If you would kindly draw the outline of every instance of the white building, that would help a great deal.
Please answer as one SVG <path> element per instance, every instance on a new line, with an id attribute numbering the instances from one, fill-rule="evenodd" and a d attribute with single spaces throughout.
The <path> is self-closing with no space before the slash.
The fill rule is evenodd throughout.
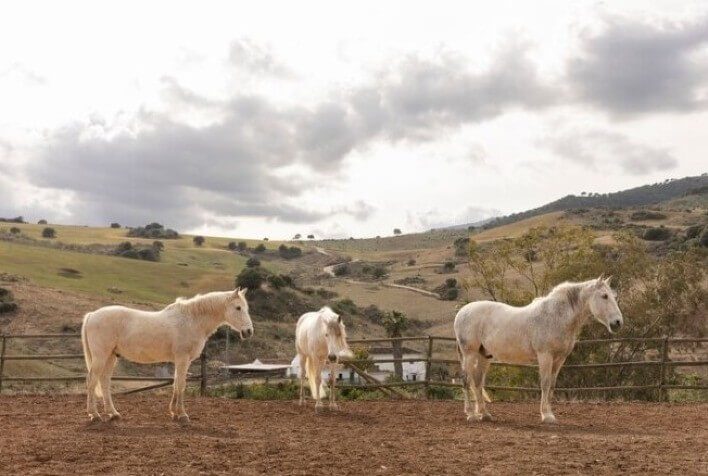
<path id="1" fill-rule="evenodd" d="M 410 348 L 402 347 L 402 359 L 421 359 L 420 361 L 408 362 L 402 362 L 403 377 L 404 381 L 414 381 L 425 380 L 426 375 L 425 354 Z M 394 374 L 394 362 L 377 363 L 367 372 L 378 381 L 383 382 L 390 376 Z M 392 348 L 388 347 L 373 347 L 369 349 L 369 358 L 374 361 L 379 360 L 388 360 L 394 358 Z M 338 381 L 346 381 L 352 383 L 360 383 L 360 376 L 347 366 L 339 366 L 336 377 Z M 299 378 L 301 369 L 300 366 L 299 358 L 296 354 L 292 361 L 288 372 L 288 376 L 294 378 Z M 329 371 L 326 367 L 322 373 L 323 382 L 329 380 Z"/>

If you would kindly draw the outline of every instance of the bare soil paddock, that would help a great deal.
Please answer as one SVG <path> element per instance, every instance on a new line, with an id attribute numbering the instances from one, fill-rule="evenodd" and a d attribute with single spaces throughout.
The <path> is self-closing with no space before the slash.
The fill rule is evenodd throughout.
<path id="1" fill-rule="evenodd" d="M 633 403 L 560 403 L 555 406 L 560 425 L 544 426 L 539 423 L 536 403 L 498 403 L 491 406 L 495 421 L 487 423 L 466 423 L 459 402 L 343 402 L 339 411 L 314 416 L 312 404 L 302 409 L 292 402 L 260 402 L 191 397 L 187 402 L 192 418 L 191 426 L 183 429 L 166 418 L 167 396 L 161 395 L 118 397 L 116 404 L 123 415 L 121 422 L 87 425 L 81 396 L 0 396 L 0 474 L 349 474 L 353 475 L 404 474 L 708 474 L 708 404 L 677 405 Z"/>

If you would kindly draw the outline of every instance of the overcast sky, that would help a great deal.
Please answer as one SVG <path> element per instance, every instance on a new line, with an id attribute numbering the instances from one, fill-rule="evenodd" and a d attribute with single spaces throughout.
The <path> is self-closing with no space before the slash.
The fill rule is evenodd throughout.
<path id="1" fill-rule="evenodd" d="M 429 2 L 295 2 L 4 2 L 0 8 L 0 216 L 18 215 L 57 223 L 101 225 L 114 221 L 133 226 L 156 220 L 179 230 L 227 236 L 288 238 L 297 233 L 329 237 L 388 235 L 395 226 L 407 232 L 467 222 L 535 207 L 570 193 L 614 191 L 669 178 L 700 174 L 708 170 L 708 8 L 704 3 L 671 1 L 443 2 Z"/>

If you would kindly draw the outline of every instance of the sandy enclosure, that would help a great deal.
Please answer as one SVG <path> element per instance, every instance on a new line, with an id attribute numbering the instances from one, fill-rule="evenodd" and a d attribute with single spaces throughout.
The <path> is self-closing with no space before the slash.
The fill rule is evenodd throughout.
<path id="1" fill-rule="evenodd" d="M 708 404 L 675 405 L 643 403 L 558 403 L 555 408 L 560 424 L 553 426 L 540 425 L 536 403 L 498 403 L 491 406 L 495 421 L 486 423 L 467 423 L 463 417 L 461 403 L 412 401 L 343 402 L 340 411 L 314 415 L 312 404 L 302 409 L 293 402 L 270 402 L 191 397 L 186 401 L 192 418 L 191 427 L 182 428 L 168 420 L 166 395 L 118 396 L 116 404 L 123 417 L 121 421 L 90 426 L 86 422 L 83 397 L 75 396 L 0 396 L 0 474 L 351 474 L 614 474 L 623 473 L 670 474 L 708 474 Z"/>

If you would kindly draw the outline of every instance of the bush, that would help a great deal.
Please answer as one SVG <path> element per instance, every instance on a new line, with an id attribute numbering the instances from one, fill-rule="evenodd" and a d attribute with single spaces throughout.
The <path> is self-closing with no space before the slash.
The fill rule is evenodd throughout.
<path id="1" fill-rule="evenodd" d="M 446 261 L 443 266 L 443 271 L 447 272 L 451 272 L 455 270 L 455 263 L 452 261 Z"/>
<path id="2" fill-rule="evenodd" d="M 21 215 L 13 218 L 6 218 L 0 217 L 0 222 L 15 223 L 21 223 L 19 224 L 25 223 L 24 219 Z"/>
<path id="3" fill-rule="evenodd" d="M 205 238 L 202 236 L 197 235 L 199 236 L 193 236 L 193 242 L 196 246 L 201 247 L 205 242 Z"/>
<path id="4" fill-rule="evenodd" d="M 232 241 L 228 243 L 227 248 L 232 251 L 235 251 L 237 248 L 237 243 Z"/>
<path id="5" fill-rule="evenodd" d="M 445 282 L 445 286 L 448 288 L 456 288 L 457 286 L 457 279 L 455 278 L 447 278 Z"/>
<path id="6" fill-rule="evenodd" d="M 10 233 L 16 235 L 21 233 L 21 231 L 20 229 L 16 227 L 12 227 L 10 230 Z"/>
<path id="7" fill-rule="evenodd" d="M 246 262 L 246 266 L 250 268 L 252 268 L 260 266 L 261 263 L 259 259 L 254 257 L 250 257 Z"/>
<path id="8" fill-rule="evenodd" d="M 665 214 L 657 212 L 644 210 L 634 212 L 630 215 L 630 219 L 635 221 L 658 220 L 662 220 L 668 218 Z"/>
<path id="9" fill-rule="evenodd" d="M 699 237 L 704 228 L 704 226 L 699 224 L 700 225 L 694 225 L 687 228 L 685 232 L 686 233 L 686 237 L 687 239 L 691 239 Z"/>
<path id="10" fill-rule="evenodd" d="M 126 235 L 130 237 L 149 238 L 172 239 L 178 239 L 179 235 L 175 230 L 169 229 L 158 223 L 154 222 L 142 227 L 131 228 Z"/>
<path id="11" fill-rule="evenodd" d="M 266 280 L 268 273 L 263 268 L 259 267 L 248 268 L 248 267 L 242 270 L 236 277 L 236 287 L 248 288 L 250 290 L 255 290 L 260 288 Z"/>
<path id="12" fill-rule="evenodd" d="M 42 225 L 46 225 L 48 223 L 46 219 L 40 219 L 38 222 L 38 224 Z"/>
<path id="13" fill-rule="evenodd" d="M 246 251 L 247 249 L 247 243 L 243 241 L 242 241 L 237 244 L 238 251 Z"/>
<path id="14" fill-rule="evenodd" d="M 459 289 L 457 288 L 447 288 L 443 293 L 442 297 L 444 300 L 453 301 L 457 299 L 459 295 Z"/>
<path id="15" fill-rule="evenodd" d="M 468 237 L 463 237 L 455 240 L 453 244 L 455 248 L 455 255 L 458 256 L 464 257 L 468 256 L 469 252 L 470 238 Z"/>
<path id="16" fill-rule="evenodd" d="M 312 234 L 308 234 L 310 235 L 307 235 L 307 238 L 311 240 L 314 240 L 315 238 L 316 237 Z"/>
<path id="17" fill-rule="evenodd" d="M 350 273 L 350 269 L 348 264 L 344 263 L 336 266 L 333 268 L 333 272 L 335 276 L 339 277 L 347 275 Z"/>
<path id="18" fill-rule="evenodd" d="M 43 229 L 42 233 L 42 237 L 45 238 L 51 239 L 56 237 L 56 233 L 55 229 L 50 227 L 47 227 Z"/>
<path id="19" fill-rule="evenodd" d="M 708 247 L 708 226 L 706 226 L 700 236 L 698 241 L 700 246 L 703 247 Z"/>
<path id="20" fill-rule="evenodd" d="M 282 275 L 272 275 L 267 277 L 267 281 L 270 286 L 275 289 L 280 289 L 286 286 L 286 284 L 284 280 L 283 279 Z"/>
<path id="21" fill-rule="evenodd" d="M 126 251 L 130 250 L 134 247 L 133 246 L 131 242 L 125 241 L 127 242 L 123 242 L 118 245 L 117 244 L 116 251 L 118 253 L 122 253 Z"/>
<path id="22" fill-rule="evenodd" d="M 157 240 L 152 243 L 153 250 L 154 249 L 158 251 L 161 252 L 164 250 L 164 243 L 158 240 Z"/>
<path id="23" fill-rule="evenodd" d="M 280 256 L 285 259 L 292 259 L 300 257 L 302 254 L 302 250 L 299 248 L 294 246 L 288 247 L 284 244 L 281 244 L 278 249 Z"/>
<path id="24" fill-rule="evenodd" d="M 387 273 L 386 269 L 382 266 L 377 266 L 373 268 L 372 273 L 373 277 L 377 279 L 385 278 L 384 277 L 388 274 Z"/>
<path id="25" fill-rule="evenodd" d="M 416 265 L 416 260 L 411 258 L 411 259 L 408 260 L 407 264 L 408 266 L 412 266 Z"/>
<path id="26" fill-rule="evenodd" d="M 110 224 L 110 227 L 115 229 L 120 228 L 121 228 L 121 225 L 119 223 L 115 222 L 114 222 Z"/>
<path id="27" fill-rule="evenodd" d="M 154 248 L 150 247 L 151 248 L 143 248 L 138 251 L 139 259 L 156 262 L 159 261 L 160 252 Z"/>
<path id="28" fill-rule="evenodd" d="M 656 228 L 649 228 L 645 230 L 642 237 L 644 240 L 651 241 L 663 241 L 668 239 L 673 235 L 670 229 L 663 227 L 658 227 Z"/>
<path id="29" fill-rule="evenodd" d="M 401 235 L 402 232 L 401 231 L 399 228 L 394 228 L 393 230 L 393 234 L 396 235 Z"/>
<path id="30" fill-rule="evenodd" d="M 257 253 L 262 253 L 266 251 L 266 248 L 264 244 L 263 243 L 259 243 L 254 249 L 254 252 Z"/>

